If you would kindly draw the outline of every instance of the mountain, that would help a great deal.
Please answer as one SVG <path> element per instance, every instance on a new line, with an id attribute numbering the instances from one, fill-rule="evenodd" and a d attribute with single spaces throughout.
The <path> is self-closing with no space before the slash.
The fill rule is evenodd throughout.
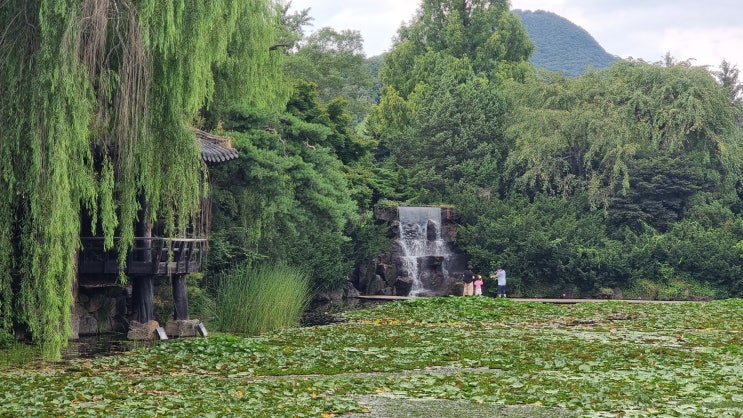
<path id="1" fill-rule="evenodd" d="M 606 68 L 619 59 L 606 52 L 600 45 L 586 30 L 566 19 L 554 13 L 541 10 L 534 11 L 512 10 L 515 14 L 519 16 L 531 39 L 535 46 L 535 50 L 530 61 L 536 66 L 555 72 L 561 72 L 568 77 L 576 77 L 584 73 L 588 68 L 595 69 Z"/>

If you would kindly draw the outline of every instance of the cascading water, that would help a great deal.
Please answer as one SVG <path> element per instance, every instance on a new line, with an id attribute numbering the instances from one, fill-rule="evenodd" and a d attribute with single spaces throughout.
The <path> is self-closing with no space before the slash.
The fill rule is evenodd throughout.
<path id="1" fill-rule="evenodd" d="M 409 296 L 419 296 L 428 292 L 424 281 L 429 281 L 433 278 L 425 276 L 423 267 L 432 259 L 440 260 L 440 269 L 434 273 L 439 281 L 448 279 L 447 262 L 452 254 L 447 243 L 443 239 L 441 233 L 441 207 L 408 207 L 398 206 L 399 232 L 398 244 L 402 251 L 401 264 L 402 274 L 413 280 Z"/>

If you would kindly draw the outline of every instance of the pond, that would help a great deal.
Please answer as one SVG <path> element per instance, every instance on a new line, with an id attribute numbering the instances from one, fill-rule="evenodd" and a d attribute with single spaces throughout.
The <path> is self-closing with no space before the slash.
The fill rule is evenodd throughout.
<path id="1" fill-rule="evenodd" d="M 129 340 L 126 333 L 102 333 L 102 334 L 82 336 L 78 339 L 73 341 L 63 350 L 62 357 L 67 360 L 77 358 L 90 358 L 102 356 L 116 355 L 136 348 L 147 347 L 161 343 L 157 340 L 150 341 L 134 340 Z"/>
<path id="2" fill-rule="evenodd" d="M 78 358 L 90 358 L 104 356 L 115 355 L 138 348 L 164 343 L 158 340 L 147 341 L 139 340 L 129 340 L 126 333 L 112 333 L 82 336 L 77 340 L 71 341 L 68 347 L 63 350 L 62 355 L 63 359 L 68 360 Z M 311 304 L 300 319 L 300 326 L 318 326 L 336 323 L 345 322 L 340 316 L 341 312 L 370 308 L 388 302 L 383 300 L 345 299 L 338 301 Z"/>
<path id="3" fill-rule="evenodd" d="M 352 298 L 347 299 L 337 300 L 327 302 L 313 302 L 305 311 L 300 321 L 300 326 L 310 326 L 327 325 L 342 322 L 346 322 L 340 316 L 343 312 L 364 309 L 368 309 L 389 302 L 389 300 L 375 300 Z"/>

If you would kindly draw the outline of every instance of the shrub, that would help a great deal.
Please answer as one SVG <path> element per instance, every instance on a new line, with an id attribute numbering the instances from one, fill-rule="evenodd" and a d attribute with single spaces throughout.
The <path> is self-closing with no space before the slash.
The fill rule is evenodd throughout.
<path id="1" fill-rule="evenodd" d="M 6 349 L 16 344 L 16 340 L 14 336 L 9 332 L 5 330 L 0 329 L 0 349 Z"/>
<path id="2" fill-rule="evenodd" d="M 640 280 L 632 287 L 623 292 L 627 299 L 668 300 L 688 300 L 692 301 L 709 300 L 725 296 L 713 288 L 710 284 L 691 279 L 684 279 L 679 276 L 670 280 L 659 280 L 653 281 L 645 279 Z"/>

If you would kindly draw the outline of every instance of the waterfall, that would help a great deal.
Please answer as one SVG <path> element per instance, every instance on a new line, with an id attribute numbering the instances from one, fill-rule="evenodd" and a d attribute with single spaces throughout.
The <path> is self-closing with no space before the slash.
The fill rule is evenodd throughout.
<path id="1" fill-rule="evenodd" d="M 401 263 L 402 273 L 412 279 L 412 286 L 409 295 L 414 296 L 425 294 L 427 290 L 424 283 L 424 264 L 431 256 L 442 258 L 441 270 L 437 272 L 444 280 L 448 277 L 447 264 L 448 259 L 451 254 L 449 247 L 442 237 L 441 232 L 441 207 L 408 207 L 398 206 L 399 230 L 398 242 L 402 252 Z"/>

